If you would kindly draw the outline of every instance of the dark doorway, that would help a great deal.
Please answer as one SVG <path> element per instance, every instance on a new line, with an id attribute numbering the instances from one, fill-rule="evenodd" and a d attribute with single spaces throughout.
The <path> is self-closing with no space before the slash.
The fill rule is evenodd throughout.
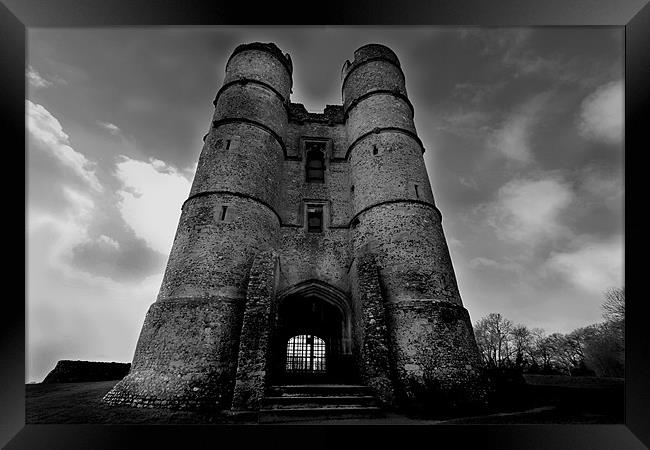
<path id="1" fill-rule="evenodd" d="M 340 383 L 351 382 L 357 379 L 352 359 L 350 332 L 350 314 L 347 306 L 308 289 L 302 292 L 296 292 L 279 299 L 278 312 L 272 352 L 272 381 L 276 384 Z"/>

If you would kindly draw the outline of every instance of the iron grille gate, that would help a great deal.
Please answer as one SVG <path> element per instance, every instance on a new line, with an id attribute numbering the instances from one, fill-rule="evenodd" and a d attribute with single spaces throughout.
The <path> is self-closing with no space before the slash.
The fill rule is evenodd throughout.
<path id="1" fill-rule="evenodd" d="M 287 346 L 286 369 L 287 373 L 325 373 L 326 369 L 325 346 L 325 342 L 316 336 L 312 335 L 299 335 L 291 338 L 288 342 Z"/>

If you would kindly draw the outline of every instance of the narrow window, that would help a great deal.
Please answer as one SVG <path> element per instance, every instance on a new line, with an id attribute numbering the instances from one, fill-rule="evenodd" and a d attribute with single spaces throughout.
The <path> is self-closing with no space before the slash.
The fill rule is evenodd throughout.
<path id="1" fill-rule="evenodd" d="M 354 193 L 355 188 L 353 184 L 351 187 L 351 193 Z"/>
<path id="2" fill-rule="evenodd" d="M 416 183 L 415 186 L 415 190 L 416 198 L 420 199 L 419 198 L 418 186 Z"/>
<path id="3" fill-rule="evenodd" d="M 322 232 L 323 228 L 322 224 L 323 220 L 323 207 L 319 205 L 307 205 L 307 226 L 308 232 L 318 233 Z"/>
<path id="4" fill-rule="evenodd" d="M 222 206 L 221 209 L 221 213 L 220 220 L 223 221 L 224 221 L 226 217 L 227 207 L 228 206 Z"/>
<path id="5" fill-rule="evenodd" d="M 377 155 L 378 154 L 378 150 L 376 146 L 374 144 L 373 147 L 373 155 Z"/>
<path id="6" fill-rule="evenodd" d="M 230 147 L 231 141 L 229 138 L 226 142 L 226 149 L 227 151 Z"/>
<path id="7" fill-rule="evenodd" d="M 324 182 L 324 171 L 325 167 L 324 162 L 324 143 L 307 143 L 306 146 L 307 150 L 306 157 L 306 178 L 307 182 Z"/>

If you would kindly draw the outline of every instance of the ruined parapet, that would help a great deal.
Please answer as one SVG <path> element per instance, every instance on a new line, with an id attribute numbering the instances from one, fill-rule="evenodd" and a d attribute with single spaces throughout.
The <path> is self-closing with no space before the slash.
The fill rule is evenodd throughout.
<path id="1" fill-rule="evenodd" d="M 189 197 L 182 206 L 182 213 L 157 300 L 148 311 L 137 346 L 131 371 L 104 399 L 110 403 L 195 409 L 200 408 L 228 409 L 231 405 L 236 373 L 239 343 L 251 267 L 256 254 L 276 248 L 281 221 L 278 213 L 280 172 L 286 151 L 285 140 L 292 67 L 290 59 L 273 44 L 252 43 L 238 46 L 228 61 L 224 83 L 214 99 L 215 110 L 210 131 L 206 136 Z"/>
<path id="2" fill-rule="evenodd" d="M 351 178 L 354 188 L 354 215 L 350 224 L 355 258 L 359 258 L 366 253 L 373 253 L 376 259 L 383 293 L 387 304 L 392 351 L 396 366 L 396 389 L 403 402 L 410 402 L 441 386 L 440 391 L 455 389 L 474 391 L 480 363 L 471 325 L 463 307 L 441 222 L 442 216 L 435 204 L 423 157 L 424 148 L 416 132 L 413 120 L 413 108 L 407 96 L 403 72 L 395 54 L 385 46 L 372 44 L 357 49 L 353 62 L 343 67 L 343 97 L 349 143 L 348 154 Z"/>

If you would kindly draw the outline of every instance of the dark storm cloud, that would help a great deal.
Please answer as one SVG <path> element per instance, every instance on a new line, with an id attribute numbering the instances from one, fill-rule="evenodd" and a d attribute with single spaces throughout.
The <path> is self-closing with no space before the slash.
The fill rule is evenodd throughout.
<path id="1" fill-rule="evenodd" d="M 166 256 L 159 253 L 148 247 L 144 240 L 135 238 L 118 242 L 104 235 L 100 239 L 78 245 L 72 249 L 70 265 L 80 271 L 95 275 L 108 277 L 119 282 L 141 280 L 160 271 L 166 260 Z"/>

